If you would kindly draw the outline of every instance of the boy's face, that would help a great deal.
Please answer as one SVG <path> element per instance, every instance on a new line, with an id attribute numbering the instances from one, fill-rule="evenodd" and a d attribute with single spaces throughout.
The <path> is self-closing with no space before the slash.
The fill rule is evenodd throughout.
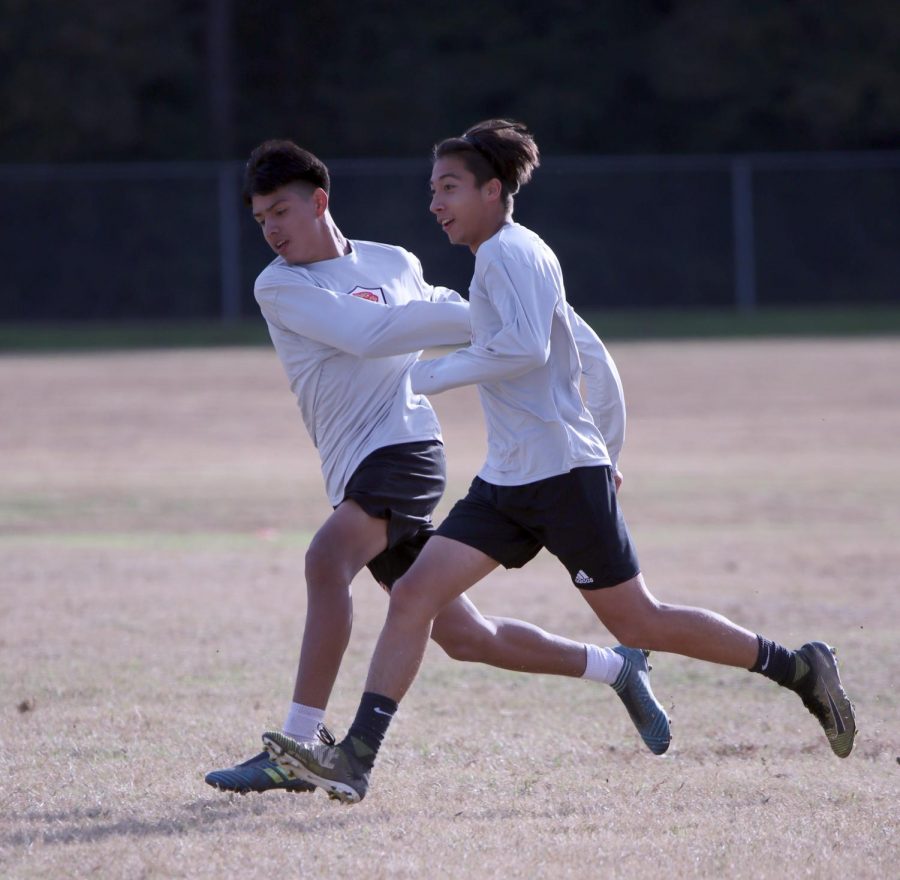
<path id="1" fill-rule="evenodd" d="M 300 184 L 289 184 L 265 195 L 253 195 L 251 204 L 254 218 L 260 226 L 265 239 L 274 252 L 292 264 L 302 264 L 316 261 L 320 237 L 320 220 L 328 203 L 324 191 Z"/>
<path id="2" fill-rule="evenodd" d="M 447 235 L 451 243 L 468 246 L 474 253 L 481 244 L 496 233 L 505 220 L 505 213 L 498 179 L 493 179 L 479 186 L 474 175 L 466 167 L 462 159 L 454 156 L 447 156 L 436 160 L 433 166 L 430 184 L 432 195 L 430 209 Z"/>

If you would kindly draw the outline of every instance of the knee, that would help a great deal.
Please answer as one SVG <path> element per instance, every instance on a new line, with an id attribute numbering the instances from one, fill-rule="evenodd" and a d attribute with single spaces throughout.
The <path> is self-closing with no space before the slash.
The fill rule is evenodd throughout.
<path id="1" fill-rule="evenodd" d="M 307 550 L 304 561 L 304 567 L 307 590 L 310 597 L 318 597 L 328 595 L 334 595 L 338 592 L 349 592 L 349 586 L 352 579 L 345 570 L 345 566 L 335 556 L 330 548 L 319 543 L 314 540 Z"/>
<path id="2" fill-rule="evenodd" d="M 495 664 L 495 660 L 503 654 L 503 644 L 509 644 L 509 640 L 501 635 L 499 622 L 492 617 L 484 617 L 473 607 L 458 606 L 447 613 L 440 613 L 436 619 L 432 631 L 432 638 L 451 659 L 465 662 Z"/>
<path id="3" fill-rule="evenodd" d="M 328 567 L 322 555 L 316 551 L 313 547 L 310 547 L 306 554 L 304 562 L 304 570 L 307 587 L 309 594 L 313 595 L 317 594 L 327 579 Z"/>
<path id="4" fill-rule="evenodd" d="M 390 603 L 388 613 L 393 617 L 418 622 L 432 621 L 440 609 L 432 607 L 432 603 L 429 599 L 427 591 L 406 574 L 396 581 L 390 591 Z"/>

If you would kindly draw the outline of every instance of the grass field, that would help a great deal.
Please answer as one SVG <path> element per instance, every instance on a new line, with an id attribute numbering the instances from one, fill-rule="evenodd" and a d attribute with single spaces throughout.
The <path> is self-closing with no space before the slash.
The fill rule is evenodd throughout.
<path id="1" fill-rule="evenodd" d="M 582 314 L 606 340 L 749 337 L 834 337 L 900 334 L 900 306 L 867 304 L 860 306 L 767 307 L 744 312 L 733 309 L 684 309 L 600 310 L 580 309 Z M 6 352 L 127 350 L 142 347 L 162 348 L 271 345 L 264 322 L 255 317 L 231 322 L 208 320 L 88 322 L 0 322 L 0 353 Z"/>
<path id="2" fill-rule="evenodd" d="M 654 687 L 673 717 L 674 745 L 663 759 L 645 752 L 611 689 L 576 680 L 530 677 L 451 662 L 434 646 L 389 735 L 367 800 L 342 808 L 320 795 L 224 796 L 203 784 L 204 772 L 251 756 L 264 729 L 281 723 L 289 697 L 304 611 L 303 556 L 307 540 L 328 511 L 315 457 L 274 355 L 267 347 L 8 355 L 0 358 L 0 694 L 0 877 L 205 878 L 259 877 L 410 878 L 881 878 L 893 876 L 900 853 L 900 743 L 897 684 L 900 674 L 900 345 L 895 338 L 622 342 L 612 345 L 630 401 L 622 500 L 649 584 L 661 599 L 711 607 L 790 646 L 816 637 L 837 644 L 846 685 L 857 707 L 860 732 L 853 756 L 839 761 L 796 697 L 747 672 L 654 654 Z M 572 637 L 609 642 L 555 561 L 544 554 L 522 571 L 496 573 L 471 593 L 486 612 L 520 616 Z M 387 601 L 363 574 L 355 585 L 355 632 L 327 719 L 340 735 L 351 718 Z M 436 397 L 448 448 L 451 484 L 438 516 L 464 490 L 484 455 L 483 424 L 471 388 Z"/>

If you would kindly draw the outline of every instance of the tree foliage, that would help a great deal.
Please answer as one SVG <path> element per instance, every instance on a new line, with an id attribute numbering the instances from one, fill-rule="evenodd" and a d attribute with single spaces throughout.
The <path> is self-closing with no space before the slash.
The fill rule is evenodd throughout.
<path id="1" fill-rule="evenodd" d="M 429 144 L 487 116 L 509 115 L 529 122 L 547 153 L 699 152 L 800 149 L 849 149 L 900 146 L 900 9 L 894 0 L 762 0 L 753 4 L 735 0 L 563 0 L 509 4 L 494 0 L 459 0 L 451 4 L 353 0 L 280 4 L 265 0 L 0 0 L 0 158 L 4 161 L 69 161 L 131 159 L 199 159 L 215 157 L 227 122 L 229 148 L 242 157 L 257 142 L 272 135 L 294 137 L 326 157 L 423 155 Z M 211 66 L 210 21 L 213 11 L 230 18 L 227 67 Z M 219 96 L 230 95 L 230 123 L 210 109 L 216 82 Z"/>

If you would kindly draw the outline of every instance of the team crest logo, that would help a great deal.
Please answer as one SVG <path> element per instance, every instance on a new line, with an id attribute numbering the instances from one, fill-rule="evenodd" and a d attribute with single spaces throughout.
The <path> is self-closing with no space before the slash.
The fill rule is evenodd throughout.
<path id="1" fill-rule="evenodd" d="M 382 288 L 364 288 L 360 286 L 355 286 L 348 294 L 369 301 L 382 303 L 386 302 Z"/>

